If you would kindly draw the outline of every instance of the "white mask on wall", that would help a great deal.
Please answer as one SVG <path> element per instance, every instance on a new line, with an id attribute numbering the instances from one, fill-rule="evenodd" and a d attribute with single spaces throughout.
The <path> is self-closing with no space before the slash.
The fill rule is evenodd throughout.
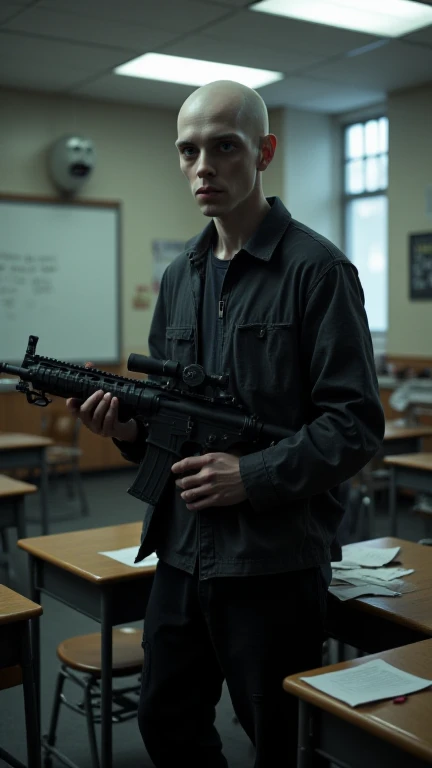
<path id="1" fill-rule="evenodd" d="M 52 180 L 57 188 L 62 192 L 71 195 L 79 191 L 92 172 L 95 164 L 95 152 L 93 142 L 89 139 L 74 135 L 67 135 L 61 137 L 51 146 L 48 157 L 49 172 Z"/>

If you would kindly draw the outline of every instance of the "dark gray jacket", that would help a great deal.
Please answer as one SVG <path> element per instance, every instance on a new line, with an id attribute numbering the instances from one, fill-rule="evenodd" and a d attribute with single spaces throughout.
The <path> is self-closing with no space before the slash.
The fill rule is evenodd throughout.
<path id="1" fill-rule="evenodd" d="M 249 500 L 235 506 L 202 510 L 199 514 L 198 537 L 201 577 L 271 573 L 302 569 L 341 558 L 336 533 L 344 511 L 338 501 L 338 484 L 356 474 L 376 453 L 384 435 L 384 417 L 379 396 L 371 339 L 364 307 L 364 297 L 356 268 L 331 242 L 293 219 L 278 198 L 270 198 L 271 209 L 253 236 L 229 264 L 221 299 L 224 303 L 223 371 L 229 371 L 231 389 L 250 413 L 255 413 L 265 423 L 282 425 L 295 434 L 274 446 L 240 458 L 240 472 Z M 201 343 L 199 319 L 208 249 L 215 232 L 213 221 L 164 272 L 149 338 L 149 353 L 156 358 L 177 360 L 184 364 L 198 361 Z M 138 560 L 163 543 L 165 525 L 169 525 L 169 509 L 148 508 L 143 527 L 143 540 Z M 138 462 L 145 454 L 144 434 L 134 447 L 118 444 L 126 457 Z M 169 561 L 180 566 L 189 556 L 179 539 Z"/>

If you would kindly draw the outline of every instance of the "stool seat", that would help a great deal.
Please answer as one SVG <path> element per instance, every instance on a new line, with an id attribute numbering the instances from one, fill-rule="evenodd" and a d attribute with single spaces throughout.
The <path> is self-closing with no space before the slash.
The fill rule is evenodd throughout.
<path id="1" fill-rule="evenodd" d="M 57 655 L 61 662 L 72 669 L 101 678 L 101 633 L 94 633 L 67 639 L 60 643 L 57 648 Z M 113 656 L 112 663 L 112 677 L 117 677 L 141 673 L 144 655 L 141 644 L 142 636 L 142 631 L 128 627 L 113 630 L 112 637 Z"/>

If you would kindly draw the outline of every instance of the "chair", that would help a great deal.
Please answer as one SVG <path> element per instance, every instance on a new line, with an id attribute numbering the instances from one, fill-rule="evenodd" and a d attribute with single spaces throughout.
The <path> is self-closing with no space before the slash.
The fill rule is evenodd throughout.
<path id="1" fill-rule="evenodd" d="M 49 731 L 42 739 L 45 768 L 51 768 L 53 755 L 69 766 L 76 765 L 56 747 L 56 734 L 61 704 L 81 715 L 85 716 L 86 720 L 93 768 L 99 768 L 99 758 L 94 724 L 101 723 L 99 714 L 101 695 L 100 681 L 101 675 L 101 637 L 100 633 L 69 638 L 58 645 L 56 654 L 61 662 L 61 668 L 57 678 Z M 143 662 L 142 631 L 132 628 L 113 629 L 113 650 L 112 673 L 113 678 L 118 678 L 141 674 Z M 136 684 L 113 689 L 113 723 L 123 722 L 136 716 L 139 700 L 140 678 Z M 63 692 L 65 681 L 71 682 L 82 691 L 82 700 L 77 703 L 68 700 Z"/>
<path id="2" fill-rule="evenodd" d="M 79 438 L 80 420 L 72 415 L 63 412 L 59 413 L 54 413 L 43 415 L 42 422 L 42 431 L 44 435 L 54 440 L 55 444 L 46 448 L 46 458 L 48 466 L 48 473 L 50 481 L 57 480 L 60 473 L 65 473 L 69 497 L 73 496 L 76 489 L 80 505 L 81 516 L 89 516 L 89 510 L 79 465 L 79 461 L 82 451 L 78 446 Z"/>

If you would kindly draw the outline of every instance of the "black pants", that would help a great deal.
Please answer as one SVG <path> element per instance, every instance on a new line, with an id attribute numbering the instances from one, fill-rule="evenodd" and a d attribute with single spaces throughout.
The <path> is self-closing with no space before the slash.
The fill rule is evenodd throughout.
<path id="1" fill-rule="evenodd" d="M 256 748 L 255 768 L 296 768 L 298 700 L 283 691 L 282 683 L 284 676 L 320 666 L 327 589 L 319 568 L 275 575 L 242 577 L 222 577 L 204 581 L 159 561 L 145 619 L 144 640 L 145 657 L 139 713 L 139 727 L 149 755 L 157 768 L 172 768 L 183 764 L 191 768 L 227 768 L 220 739 L 214 725 L 216 705 L 220 698 L 224 678 L 227 683 L 234 709 L 239 721 Z"/>

